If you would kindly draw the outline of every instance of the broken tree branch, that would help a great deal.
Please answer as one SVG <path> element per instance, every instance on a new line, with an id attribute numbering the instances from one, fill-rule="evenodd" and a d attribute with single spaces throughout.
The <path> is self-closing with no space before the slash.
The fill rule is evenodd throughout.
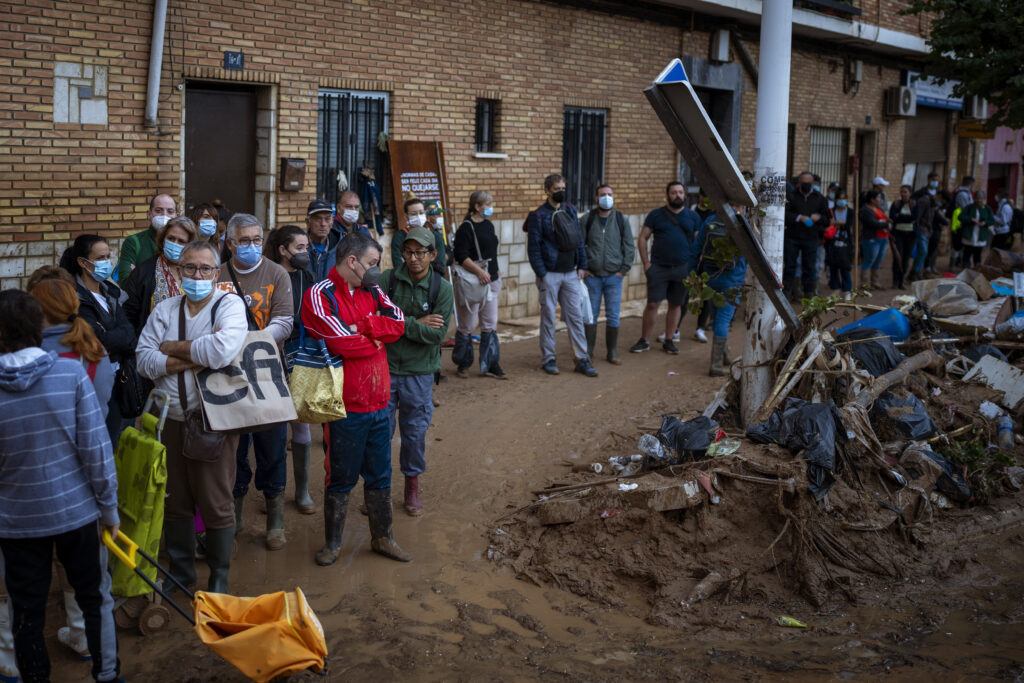
<path id="1" fill-rule="evenodd" d="M 895 368 L 889 372 L 877 377 L 871 385 L 854 398 L 852 402 L 856 403 L 865 408 L 870 407 L 880 394 L 891 387 L 904 381 L 914 371 L 939 365 L 943 362 L 942 357 L 932 350 L 927 350 L 904 360 Z"/>
<path id="2" fill-rule="evenodd" d="M 717 468 L 712 470 L 714 474 L 750 483 L 781 487 L 782 490 L 788 493 L 795 493 L 796 489 L 796 484 L 795 479 L 791 478 L 785 479 L 776 479 L 764 477 L 757 477 L 750 475 L 739 474 L 726 470 Z"/>

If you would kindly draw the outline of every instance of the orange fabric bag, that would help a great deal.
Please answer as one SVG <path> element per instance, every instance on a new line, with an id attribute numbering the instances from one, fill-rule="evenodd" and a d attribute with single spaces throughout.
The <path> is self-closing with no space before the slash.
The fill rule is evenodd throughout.
<path id="1" fill-rule="evenodd" d="M 260 683 L 299 672 L 311 667 L 318 672 L 324 668 L 327 649 L 323 628 L 300 589 L 296 588 L 294 592 L 281 592 L 248 598 L 198 591 L 194 598 L 195 631 L 207 646 L 250 678 Z"/>

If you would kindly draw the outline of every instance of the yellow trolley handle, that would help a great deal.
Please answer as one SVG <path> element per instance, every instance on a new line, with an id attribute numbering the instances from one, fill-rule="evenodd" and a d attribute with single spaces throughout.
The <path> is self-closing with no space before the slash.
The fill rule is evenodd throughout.
<path id="1" fill-rule="evenodd" d="M 152 557 L 140 549 L 137 543 L 127 536 L 119 531 L 115 540 L 107 528 L 102 533 L 102 542 L 119 560 L 131 569 L 168 603 L 194 626 L 195 622 L 194 617 L 187 612 L 172 599 L 152 580 L 141 571 L 137 565 L 136 555 L 140 556 L 162 573 L 193 601 L 195 596 Z M 121 548 L 119 543 L 124 545 L 128 552 Z"/>

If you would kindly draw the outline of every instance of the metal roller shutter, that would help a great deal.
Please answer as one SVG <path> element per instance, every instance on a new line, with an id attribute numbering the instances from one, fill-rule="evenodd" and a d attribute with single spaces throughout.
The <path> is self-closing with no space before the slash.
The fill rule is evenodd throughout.
<path id="1" fill-rule="evenodd" d="M 918 107 L 916 116 L 907 120 L 905 129 L 904 146 L 904 163 L 941 162 L 946 161 L 946 140 L 949 115 L 947 110 L 928 107 Z"/>

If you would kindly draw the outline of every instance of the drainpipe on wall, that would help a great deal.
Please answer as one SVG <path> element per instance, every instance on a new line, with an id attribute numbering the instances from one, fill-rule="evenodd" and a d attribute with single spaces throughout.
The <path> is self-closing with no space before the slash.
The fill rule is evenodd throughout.
<path id="1" fill-rule="evenodd" d="M 150 53 L 145 116 L 144 122 L 146 127 L 156 127 L 158 122 L 157 114 L 162 67 L 162 61 L 167 5 L 167 0 L 156 0 L 154 8 L 152 39 Z"/>

